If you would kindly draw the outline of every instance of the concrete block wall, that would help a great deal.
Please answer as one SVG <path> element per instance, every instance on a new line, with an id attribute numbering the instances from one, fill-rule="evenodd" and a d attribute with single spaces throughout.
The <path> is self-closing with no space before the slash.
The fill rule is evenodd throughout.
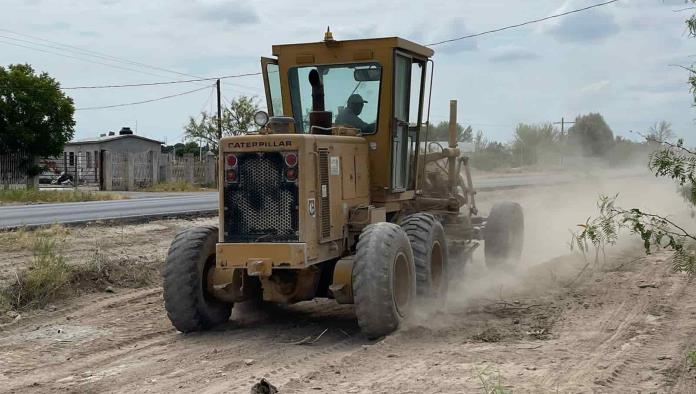
<path id="1" fill-rule="evenodd" d="M 127 154 L 104 151 L 103 190 L 115 190 L 134 191 L 140 188 L 151 186 L 159 182 L 166 182 L 183 181 L 193 184 L 210 186 L 217 184 L 216 169 L 216 159 L 212 156 L 204 156 L 202 160 L 192 155 L 177 158 L 171 155 L 150 151 L 147 155 L 137 154 Z M 124 166 L 125 171 L 123 183 L 114 182 L 113 166 Z M 136 183 L 136 164 L 141 172 L 146 160 L 149 173 L 146 177 L 148 181 L 146 185 L 143 181 L 143 174 L 138 172 L 139 179 Z"/>

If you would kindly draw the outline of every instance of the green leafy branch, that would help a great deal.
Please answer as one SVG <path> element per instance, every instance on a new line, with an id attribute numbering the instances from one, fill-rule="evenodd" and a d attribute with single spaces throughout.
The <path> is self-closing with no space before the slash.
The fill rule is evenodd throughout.
<path id="1" fill-rule="evenodd" d="M 601 196 L 598 203 L 599 215 L 594 218 L 588 218 L 586 222 L 577 226 L 582 230 L 572 233 L 571 251 L 576 248 L 585 254 L 594 246 L 596 253 L 607 245 L 612 245 L 616 243 L 620 230 L 625 229 L 641 237 L 646 254 L 650 254 L 656 249 L 666 249 L 674 251 L 674 266 L 676 270 L 696 274 L 696 250 L 693 246 L 696 238 L 685 229 L 667 217 L 642 211 L 637 208 L 626 209 L 616 206 L 617 195 L 612 197 Z"/>
<path id="2" fill-rule="evenodd" d="M 696 203 L 696 152 L 683 146 L 683 140 L 680 139 L 676 144 L 663 141 L 659 141 L 665 148 L 656 151 L 651 154 L 649 162 L 649 169 L 654 172 L 656 176 L 668 177 L 677 182 L 681 186 L 690 189 L 690 200 Z"/>

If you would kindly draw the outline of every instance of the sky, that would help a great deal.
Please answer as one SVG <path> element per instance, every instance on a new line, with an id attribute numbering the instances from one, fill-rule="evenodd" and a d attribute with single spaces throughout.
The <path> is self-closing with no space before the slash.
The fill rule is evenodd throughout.
<path id="1" fill-rule="evenodd" d="M 409 2 L 389 0 L 315 1 L 252 0 L 242 1 L 216 0 L 0 0 L 0 65 L 27 63 L 59 80 L 62 86 L 142 83 L 186 79 L 186 75 L 210 77 L 260 71 L 259 57 L 270 57 L 272 44 L 321 41 L 328 25 L 336 40 L 396 36 L 426 44 L 513 24 L 595 4 L 602 0 L 486 0 Z M 458 99 L 458 121 L 496 141 L 511 141 L 516 124 L 558 122 L 591 112 L 601 112 L 616 135 L 638 140 L 632 131 L 645 132 L 655 121 L 671 121 L 675 134 L 696 145 L 696 119 L 686 71 L 674 65 L 690 66 L 696 59 L 696 39 L 689 38 L 683 21 L 690 16 L 683 0 L 622 0 L 607 6 L 524 27 L 433 47 L 435 67 L 431 121 L 447 120 L 449 99 Z M 160 86 L 99 90 L 66 90 L 78 109 L 148 100 L 198 89 L 198 92 L 156 102 L 118 108 L 76 111 L 76 139 L 89 137 L 128 126 L 139 134 L 170 143 L 181 141 L 188 118 L 215 109 L 214 90 L 205 83 Z M 260 75 L 222 81 L 223 101 L 228 102 L 238 95 L 258 95 L 261 106 L 266 107 Z M 72 51 L 25 35 L 100 53 L 100 57 Z"/>

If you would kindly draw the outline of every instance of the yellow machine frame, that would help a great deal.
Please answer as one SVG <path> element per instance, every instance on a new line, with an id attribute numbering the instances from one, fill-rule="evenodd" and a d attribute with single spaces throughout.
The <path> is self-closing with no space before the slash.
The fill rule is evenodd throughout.
<path id="1" fill-rule="evenodd" d="M 422 177 L 428 162 L 447 158 L 452 174 L 460 174 L 461 166 L 468 167 L 457 148 L 452 127 L 449 145 L 439 152 L 423 155 L 420 148 L 429 58 L 435 53 L 431 49 L 397 37 L 359 40 L 335 41 L 329 32 L 323 42 L 273 46 L 273 53 L 278 59 L 262 58 L 262 67 L 270 116 L 293 116 L 289 74 L 291 68 L 301 66 L 368 63 L 381 64 L 381 82 L 377 125 L 374 134 L 360 135 L 356 129 L 332 128 L 332 135 L 299 134 L 290 126 L 290 133 L 275 134 L 268 127 L 255 134 L 222 138 L 220 142 L 220 230 L 216 253 L 216 266 L 210 282 L 219 298 L 239 300 L 240 295 L 226 294 L 224 289 L 239 289 L 240 269 L 244 270 L 242 277 L 258 277 L 261 281 L 265 299 L 270 301 L 289 302 L 313 298 L 312 287 L 295 286 L 295 291 L 283 293 L 270 278 L 277 269 L 298 269 L 300 276 L 315 282 L 319 280 L 312 266 L 327 261 L 336 261 L 332 291 L 338 302 L 352 302 L 350 291 L 351 253 L 360 232 L 367 224 L 387 221 L 402 213 L 430 210 L 439 210 L 457 217 L 461 206 L 469 203 L 473 208 L 473 190 L 458 176 L 450 180 L 448 192 L 440 196 L 425 196 L 420 189 L 426 180 Z M 229 153 L 258 152 L 279 152 L 279 148 L 300 151 L 299 204 L 299 243 L 226 243 L 224 215 L 225 155 Z M 397 54 L 414 59 L 423 66 L 420 80 L 418 118 L 406 131 L 416 129 L 416 151 L 402 160 L 409 160 L 411 177 L 406 188 L 395 190 L 392 186 L 393 145 L 392 140 L 395 129 L 394 104 L 395 61 Z M 305 201 L 320 200 L 323 190 L 317 180 L 320 160 L 319 151 L 327 152 L 332 162 L 328 186 L 332 192 L 325 209 L 312 213 Z M 283 114 L 274 114 L 270 78 L 279 78 Z M 278 67 L 278 76 L 269 75 L 268 68 L 272 64 Z M 330 231 L 322 227 L 327 214 L 330 218 Z M 466 193 L 457 197 L 456 190 L 460 185 Z M 334 165 L 341 167 L 334 172 Z"/>

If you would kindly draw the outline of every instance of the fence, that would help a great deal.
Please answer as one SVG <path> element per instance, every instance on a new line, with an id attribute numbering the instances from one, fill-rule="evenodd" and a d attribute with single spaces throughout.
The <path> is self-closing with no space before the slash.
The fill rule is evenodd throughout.
<path id="1" fill-rule="evenodd" d="M 31 156 L 20 152 L 0 154 L 0 187 L 5 189 L 26 188 L 33 180 L 27 176 L 27 170 L 34 162 Z"/>
<path id="2" fill-rule="evenodd" d="M 84 186 L 99 187 L 101 182 L 102 162 L 102 154 L 98 151 L 80 151 L 76 152 L 64 152 L 59 156 L 40 159 L 40 164 L 44 169 L 39 178 L 39 183 L 44 187 L 67 187 Z"/>
<path id="3" fill-rule="evenodd" d="M 103 190 L 126 190 L 130 191 L 147 188 L 159 182 L 183 181 L 193 184 L 211 186 L 216 185 L 216 159 L 212 156 L 205 156 L 201 158 L 196 158 L 191 155 L 187 155 L 183 157 L 177 157 L 173 154 L 161 154 L 157 152 L 129 153 L 120 153 L 104 151 L 102 159 L 104 164 L 103 179 Z"/>

